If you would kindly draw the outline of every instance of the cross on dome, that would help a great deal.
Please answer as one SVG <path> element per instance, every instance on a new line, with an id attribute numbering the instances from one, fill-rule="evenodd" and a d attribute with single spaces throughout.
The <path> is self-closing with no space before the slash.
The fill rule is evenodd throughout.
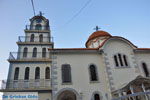
<path id="1" fill-rule="evenodd" d="M 100 27 L 96 26 L 94 29 L 94 30 L 99 31 L 99 29 L 102 29 Z"/>

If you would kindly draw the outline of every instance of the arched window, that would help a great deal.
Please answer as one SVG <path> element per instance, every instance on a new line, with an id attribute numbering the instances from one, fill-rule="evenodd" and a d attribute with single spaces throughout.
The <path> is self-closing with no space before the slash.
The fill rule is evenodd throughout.
<path id="1" fill-rule="evenodd" d="M 33 48 L 33 52 L 32 57 L 37 57 L 37 48 L 35 48 L 37 47 Z"/>
<path id="2" fill-rule="evenodd" d="M 118 59 L 116 55 L 115 54 L 114 59 L 116 67 L 118 67 L 119 66 L 118 61 Z"/>
<path id="3" fill-rule="evenodd" d="M 35 72 L 35 79 L 40 79 L 40 68 L 38 67 L 36 67 Z"/>
<path id="4" fill-rule="evenodd" d="M 62 83 L 71 83 L 71 68 L 69 64 L 66 64 L 62 65 Z"/>
<path id="5" fill-rule="evenodd" d="M 24 78 L 25 80 L 29 80 L 29 74 L 30 70 L 28 66 L 27 68 L 26 66 Z"/>
<path id="6" fill-rule="evenodd" d="M 121 54 L 118 54 L 119 59 L 121 67 L 122 65 L 123 67 L 123 63 Z"/>
<path id="7" fill-rule="evenodd" d="M 35 30 L 42 30 L 42 25 L 41 24 L 37 24 L 35 27 Z"/>
<path id="8" fill-rule="evenodd" d="M 43 34 L 39 35 L 39 42 L 43 42 L 43 35 L 41 35 Z"/>
<path id="9" fill-rule="evenodd" d="M 50 79 L 50 68 L 48 66 L 45 70 L 45 79 Z"/>
<path id="10" fill-rule="evenodd" d="M 17 67 L 16 69 L 15 67 L 14 79 L 14 80 L 18 80 L 19 74 L 19 67 Z"/>
<path id="11" fill-rule="evenodd" d="M 125 66 L 128 66 L 128 64 L 127 60 L 126 55 L 123 55 L 123 59 L 124 59 Z"/>
<path id="12" fill-rule="evenodd" d="M 34 34 L 32 34 L 30 38 L 30 42 L 34 42 Z"/>
<path id="13" fill-rule="evenodd" d="M 99 94 L 94 94 L 94 100 L 100 100 L 100 98 Z"/>
<path id="14" fill-rule="evenodd" d="M 42 48 L 42 56 L 43 58 L 46 57 L 46 48 Z"/>
<path id="15" fill-rule="evenodd" d="M 98 81 L 97 73 L 96 66 L 94 65 L 90 65 L 89 69 L 90 71 L 90 80 L 93 81 Z"/>
<path id="16" fill-rule="evenodd" d="M 23 53 L 23 57 L 27 57 L 28 48 L 26 47 L 25 46 Z"/>
<path id="17" fill-rule="evenodd" d="M 146 63 L 142 63 L 143 70 L 145 74 L 146 77 L 149 77 L 150 76 Z"/>

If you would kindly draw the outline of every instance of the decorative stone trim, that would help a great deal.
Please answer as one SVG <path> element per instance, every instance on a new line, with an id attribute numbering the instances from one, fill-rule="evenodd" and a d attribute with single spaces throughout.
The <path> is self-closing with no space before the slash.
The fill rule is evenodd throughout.
<path id="1" fill-rule="evenodd" d="M 114 89 L 114 84 L 113 80 L 114 80 L 112 76 L 111 67 L 110 68 L 109 58 L 107 57 L 107 53 L 103 53 L 105 54 L 103 56 L 105 61 L 104 62 L 106 66 L 106 70 L 108 77 L 109 86 L 110 86 L 112 92 L 115 88 Z"/>

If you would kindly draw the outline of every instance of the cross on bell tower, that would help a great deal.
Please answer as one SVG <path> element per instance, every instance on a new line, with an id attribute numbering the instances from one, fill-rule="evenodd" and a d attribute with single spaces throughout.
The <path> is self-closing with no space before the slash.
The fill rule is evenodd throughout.
<path id="1" fill-rule="evenodd" d="M 40 11 L 39 14 L 39 16 L 41 16 L 45 14 Z"/>
<path id="2" fill-rule="evenodd" d="M 94 30 L 99 31 L 99 29 L 102 29 L 100 27 L 96 26 L 94 29 Z"/>

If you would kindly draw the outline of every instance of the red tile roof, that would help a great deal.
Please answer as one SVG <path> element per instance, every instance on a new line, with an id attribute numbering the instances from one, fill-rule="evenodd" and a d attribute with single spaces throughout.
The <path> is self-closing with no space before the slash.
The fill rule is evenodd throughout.
<path id="1" fill-rule="evenodd" d="M 86 48 L 87 46 L 89 41 L 98 37 L 101 37 L 106 36 L 111 37 L 111 36 L 108 32 L 102 31 L 97 31 L 93 33 L 89 36 L 89 37 L 86 43 Z"/>
<path id="2" fill-rule="evenodd" d="M 47 50 L 98 50 L 98 48 L 56 48 L 52 49 L 54 48 L 50 48 Z"/>
<path id="3" fill-rule="evenodd" d="M 150 50 L 150 48 L 138 48 L 135 50 Z"/>

